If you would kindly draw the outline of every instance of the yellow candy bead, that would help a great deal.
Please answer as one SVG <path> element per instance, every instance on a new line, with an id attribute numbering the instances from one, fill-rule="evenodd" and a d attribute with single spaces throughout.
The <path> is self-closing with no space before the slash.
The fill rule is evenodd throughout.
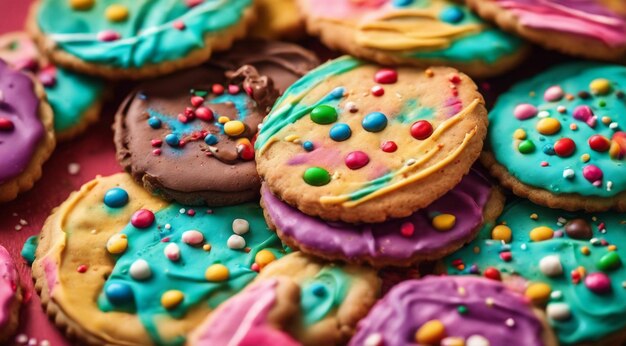
<path id="1" fill-rule="evenodd" d="M 124 21 L 128 18 L 128 14 L 129 12 L 127 7 L 123 5 L 119 4 L 112 4 L 107 7 L 105 11 L 105 16 L 109 21 L 114 22 L 120 22 Z"/>
<path id="2" fill-rule="evenodd" d="M 72 9 L 77 10 L 82 10 L 82 11 L 91 9 L 94 5 L 95 4 L 95 0 L 69 0 L 69 3 Z"/>
<path id="3" fill-rule="evenodd" d="M 544 135 L 551 135 L 556 133 L 560 131 L 561 127 L 561 123 L 556 119 L 552 118 L 543 118 L 537 123 L 536 128 L 538 132 Z"/>
<path id="4" fill-rule="evenodd" d="M 261 269 L 265 267 L 268 264 L 276 260 L 275 256 L 271 251 L 263 249 L 256 254 L 255 259 L 255 263 L 257 263 Z"/>
<path id="5" fill-rule="evenodd" d="M 608 251 L 615 251 L 617 250 L 617 246 L 615 245 L 609 245 L 607 248 Z"/>
<path id="6" fill-rule="evenodd" d="M 601 118 L 603 124 L 608 125 L 612 122 L 612 119 L 610 117 L 606 116 L 604 116 L 603 118 L 602 116 L 602 120 Z"/>
<path id="7" fill-rule="evenodd" d="M 438 320 L 430 320 L 422 325 L 417 331 L 415 337 L 417 343 L 424 345 L 438 345 L 442 339 L 446 337 L 446 332 L 444 324 Z"/>
<path id="8" fill-rule="evenodd" d="M 541 226 L 535 228 L 530 231 L 530 239 L 535 242 L 543 241 L 545 240 L 552 239 L 554 232 L 550 227 L 545 226 Z"/>
<path id="9" fill-rule="evenodd" d="M 533 303 L 537 304 L 541 304 L 547 302 L 550 297 L 551 290 L 551 286 L 547 284 L 543 283 L 531 283 L 527 288 L 525 292 L 525 296 L 529 298 Z"/>
<path id="10" fill-rule="evenodd" d="M 224 126 L 224 131 L 227 135 L 232 136 L 237 136 L 241 134 L 245 131 L 245 126 L 242 121 L 235 120 L 233 121 L 228 121 Z"/>
<path id="11" fill-rule="evenodd" d="M 204 244 L 203 246 L 203 250 L 206 251 L 210 251 L 211 249 L 211 245 L 209 244 Z"/>
<path id="12" fill-rule="evenodd" d="M 582 254 L 587 256 L 588 255 L 590 254 L 590 250 L 589 247 L 585 246 L 583 246 L 580 250 Z"/>
<path id="13" fill-rule="evenodd" d="M 527 136 L 525 131 L 522 129 L 516 129 L 513 135 L 514 139 L 516 139 L 521 140 L 526 139 Z"/>
<path id="14" fill-rule="evenodd" d="M 585 154 L 581 155 L 581 161 L 585 163 L 589 161 L 590 159 L 590 155 L 588 154 Z"/>
<path id="15" fill-rule="evenodd" d="M 220 116 L 218 119 L 218 123 L 223 124 L 224 124 L 230 121 L 230 119 L 228 117 L 224 116 Z"/>
<path id="16" fill-rule="evenodd" d="M 450 214 L 440 214 L 433 218 L 432 223 L 433 226 L 436 230 L 441 231 L 447 231 L 451 229 L 455 226 L 456 221 L 456 217 L 454 215 Z"/>
<path id="17" fill-rule="evenodd" d="M 603 78 L 599 78 L 594 80 L 590 83 L 589 87 L 592 93 L 598 95 L 603 95 L 608 94 L 611 90 L 611 84 L 609 80 Z"/>
<path id="18" fill-rule="evenodd" d="M 508 226 L 504 225 L 499 225 L 495 227 L 494 227 L 492 231 L 492 239 L 494 240 L 503 241 L 506 243 L 510 243 L 512 238 L 512 231 Z"/>
<path id="19" fill-rule="evenodd" d="M 127 249 L 128 243 L 127 235 L 119 233 L 120 234 L 115 234 L 109 238 L 106 245 L 107 251 L 111 254 L 119 254 L 123 253 Z"/>
<path id="20" fill-rule="evenodd" d="M 229 271 L 227 267 L 221 264 L 213 264 L 206 269 L 205 276 L 206 280 L 213 282 L 219 282 L 227 280 L 229 277 Z"/>
<path id="21" fill-rule="evenodd" d="M 532 213 L 530 216 L 531 219 L 536 220 L 538 219 L 538 215 L 536 213 Z"/>
<path id="22" fill-rule="evenodd" d="M 169 310 L 174 308 L 180 304 L 184 299 L 184 293 L 178 290 L 169 290 L 164 293 L 161 297 L 161 303 L 163 307 Z"/>

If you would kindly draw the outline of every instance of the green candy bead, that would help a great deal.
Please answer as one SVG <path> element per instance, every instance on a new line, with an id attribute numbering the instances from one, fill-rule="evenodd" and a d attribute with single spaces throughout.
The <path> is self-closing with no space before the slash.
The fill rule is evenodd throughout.
<path id="1" fill-rule="evenodd" d="M 319 105 L 312 110 L 310 116 L 312 121 L 318 124 L 328 124 L 332 123 L 336 121 L 338 116 L 335 108 L 327 105 Z"/>
<path id="2" fill-rule="evenodd" d="M 459 306 L 458 306 L 457 310 L 459 314 L 463 315 L 467 314 L 468 310 L 468 309 L 465 305 L 461 305 Z"/>
<path id="3" fill-rule="evenodd" d="M 599 259 L 597 264 L 596 264 L 598 268 L 599 269 L 603 271 L 609 271 L 614 270 L 620 267 L 621 265 L 621 260 L 617 252 L 613 251 L 610 251 L 604 255 Z"/>
<path id="4" fill-rule="evenodd" d="M 531 153 L 535 150 L 535 146 L 533 142 L 529 140 L 524 140 L 519 144 L 518 149 L 521 153 L 526 154 Z"/>
<path id="5" fill-rule="evenodd" d="M 330 174 L 325 169 L 318 167 L 312 167 L 307 169 L 304 173 L 303 178 L 306 183 L 313 186 L 321 186 L 325 185 L 329 183 L 331 179 Z"/>

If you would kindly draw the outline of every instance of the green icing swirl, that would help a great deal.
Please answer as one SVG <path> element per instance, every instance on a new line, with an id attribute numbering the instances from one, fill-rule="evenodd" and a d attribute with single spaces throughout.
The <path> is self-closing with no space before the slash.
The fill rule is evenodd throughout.
<path id="1" fill-rule="evenodd" d="M 592 245 L 590 240 L 577 240 L 569 237 L 564 230 L 564 224 L 569 220 L 581 218 L 587 221 L 593 230 L 593 237 L 617 245 L 617 255 L 626 261 L 626 215 L 617 213 L 603 213 L 591 214 L 575 213 L 541 207 L 525 200 L 517 200 L 507 206 L 497 223 L 505 223 L 512 231 L 513 236 L 511 244 L 504 244 L 491 238 L 492 225 L 485 226 L 477 239 L 447 258 L 445 262 L 449 274 L 459 275 L 482 273 L 487 267 L 494 267 L 502 273 L 519 275 L 529 281 L 546 283 L 551 286 L 553 294 L 549 304 L 558 302 L 567 304 L 571 312 L 571 318 L 560 321 L 549 319 L 561 342 L 567 344 L 598 340 L 626 326 L 626 290 L 623 285 L 626 281 L 626 267 L 622 264 L 617 269 L 605 271 L 611 281 L 612 292 L 604 294 L 596 294 L 589 290 L 583 281 L 577 284 L 572 281 L 570 274 L 573 270 L 581 266 L 585 268 L 587 274 L 600 271 L 597 267 L 601 257 L 609 252 L 606 246 Z M 563 268 L 563 274 L 555 276 L 546 276 L 539 268 L 539 261 L 549 255 L 558 255 Z M 551 227 L 557 235 L 562 231 L 562 236 L 539 242 L 532 242 L 529 236 L 530 230 L 542 226 Z M 512 259 L 509 263 L 500 258 L 501 251 L 511 251 Z M 465 266 L 464 270 L 459 270 L 454 263 L 455 260 L 462 260 Z M 584 246 L 590 249 L 590 255 L 585 255 L 580 251 Z M 605 234 L 598 230 L 602 224 L 605 228 Z M 536 214 L 537 218 L 531 218 L 531 214 Z"/>
<path id="2" fill-rule="evenodd" d="M 236 206 L 213 208 L 211 214 L 207 213 L 207 208 L 196 208 L 195 217 L 179 212 L 184 206 L 173 204 L 155 213 L 155 221 L 149 228 L 139 229 L 129 224 L 122 232 L 128 236 L 128 248 L 116 261 L 115 266 L 103 289 L 113 283 L 121 283 L 130 286 L 134 296 L 134 303 L 115 306 L 109 302 L 104 293 L 100 295 L 98 303 L 101 311 L 126 311 L 136 313 L 155 343 L 162 345 L 179 345 L 184 343 L 184 337 L 165 340 L 160 335 L 158 322 L 160 315 L 178 319 L 183 318 L 188 310 L 199 304 L 207 304 L 212 309 L 240 291 L 258 275 L 251 268 L 257 253 L 263 249 L 269 250 L 279 259 L 286 252 L 275 233 L 269 230 L 264 220 L 262 210 L 258 204 L 249 203 Z M 232 223 L 235 218 L 243 218 L 249 222 L 250 231 L 243 235 L 251 251 L 234 250 L 227 247 L 227 240 L 233 234 Z M 212 244 L 210 251 L 183 243 L 181 239 L 183 232 L 196 229 L 204 234 L 204 243 Z M 225 265 L 229 270 L 229 279 L 223 282 L 210 282 L 205 279 L 205 271 L 211 265 L 218 263 Z M 144 259 L 150 265 L 152 276 L 145 280 L 134 280 L 129 273 L 129 267 L 138 259 Z M 160 304 L 161 295 L 168 290 L 181 290 L 184 294 L 184 299 L 175 309 L 167 310 Z M 164 254 L 164 247 L 171 243 L 176 243 L 181 250 L 180 261 L 171 261 Z M 170 242 L 163 242 L 167 237 Z"/>
<path id="3" fill-rule="evenodd" d="M 305 326 L 310 326 L 326 317 L 330 312 L 342 304 L 350 287 L 351 278 L 341 269 L 337 267 L 324 267 L 313 279 L 303 284 L 301 290 L 301 306 L 303 313 L 303 318 Z"/>
<path id="4" fill-rule="evenodd" d="M 78 11 L 72 8 L 67 0 L 43 0 L 40 5 L 37 19 L 41 31 L 57 43 L 60 48 L 84 61 L 124 68 L 135 68 L 179 59 L 189 54 L 192 50 L 204 48 L 204 37 L 208 34 L 216 34 L 236 24 L 240 21 L 245 10 L 252 6 L 252 0 L 206 0 L 191 8 L 187 6 L 185 1 L 177 0 L 97 0 L 89 10 Z M 110 22 L 105 15 L 105 11 L 112 3 L 127 6 L 129 13 L 128 18 L 120 22 Z M 107 30 L 113 30 L 121 36 L 119 40 L 108 42 L 98 40 L 98 33 Z M 177 21 L 182 21 L 186 27 L 182 30 L 176 29 L 173 23 Z"/>

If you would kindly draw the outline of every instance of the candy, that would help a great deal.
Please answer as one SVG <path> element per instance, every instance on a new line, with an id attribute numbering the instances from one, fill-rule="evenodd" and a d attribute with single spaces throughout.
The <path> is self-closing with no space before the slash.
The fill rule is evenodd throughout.
<path id="1" fill-rule="evenodd" d="M 150 227 L 153 223 L 155 219 L 154 214 L 150 210 L 144 209 L 140 209 L 134 213 L 131 218 L 131 223 L 134 227 L 139 228 L 146 228 Z"/>
<path id="2" fill-rule="evenodd" d="M 565 321 L 571 319 L 571 313 L 570 306 L 565 303 L 561 303 L 557 302 L 555 303 L 551 303 L 547 305 L 546 312 L 548 318 L 558 321 Z"/>
<path id="3" fill-rule="evenodd" d="M 539 268 L 541 272 L 545 275 L 549 277 L 553 277 L 562 275 L 563 269 L 560 259 L 559 255 L 549 255 L 542 258 L 539 263 Z"/>
<path id="4" fill-rule="evenodd" d="M 501 280 L 501 276 L 499 271 L 495 268 L 494 267 L 490 267 L 486 269 L 485 270 L 483 274 L 485 277 L 494 280 L 499 281 Z"/>
<path id="5" fill-rule="evenodd" d="M 161 303 L 163 307 L 169 310 L 174 308 L 178 306 L 184 299 L 184 293 L 178 290 L 167 290 L 161 297 Z"/>
<path id="6" fill-rule="evenodd" d="M 229 271 L 227 267 L 222 264 L 214 264 L 209 266 L 205 272 L 205 277 L 207 281 L 214 282 L 220 282 L 228 280 L 229 276 Z"/>
<path id="7" fill-rule="evenodd" d="M 414 233 L 415 227 L 413 223 L 409 222 L 404 222 L 401 226 L 400 231 L 403 236 L 408 237 L 412 236 Z"/>
<path id="8" fill-rule="evenodd" d="M 207 134 L 204 139 L 204 142 L 208 145 L 214 145 L 218 143 L 218 137 L 212 134 Z"/>
<path id="9" fill-rule="evenodd" d="M 330 138 L 337 142 L 344 141 L 351 137 L 352 132 L 348 124 L 343 123 L 340 123 L 333 125 L 330 130 L 329 133 Z"/>
<path id="10" fill-rule="evenodd" d="M 575 142 L 572 139 L 568 138 L 562 138 L 557 141 L 554 145 L 554 150 L 556 154 L 560 157 L 569 157 L 575 152 L 576 146 Z"/>
<path id="11" fill-rule="evenodd" d="M 372 87 L 371 90 L 372 95 L 378 97 L 383 96 L 385 92 L 383 87 L 379 85 L 376 85 Z"/>
<path id="12" fill-rule="evenodd" d="M 601 169 L 593 164 L 590 164 L 583 167 L 583 175 L 585 179 L 592 183 L 593 183 L 597 181 L 601 181 L 603 177 L 603 173 Z"/>
<path id="13" fill-rule="evenodd" d="M 423 324 L 417 331 L 415 335 L 415 339 L 418 344 L 431 345 L 435 345 L 439 344 L 442 339 L 446 336 L 446 330 L 444 325 L 441 321 L 434 319 L 436 320 L 431 320 Z"/>
<path id="14" fill-rule="evenodd" d="M 390 153 L 395 152 L 398 148 L 396 143 L 392 141 L 386 141 L 382 143 L 381 148 L 384 152 Z"/>
<path id="15" fill-rule="evenodd" d="M 575 175 L 575 171 L 573 169 L 569 168 L 568 168 L 564 170 L 562 176 L 567 179 L 572 179 Z"/>
<path id="16" fill-rule="evenodd" d="M 463 11 L 459 8 L 456 6 L 450 6 L 446 8 L 439 14 L 439 18 L 444 22 L 454 24 L 461 22 L 464 19 L 465 15 Z"/>
<path id="17" fill-rule="evenodd" d="M 529 298 L 533 303 L 538 304 L 542 304 L 546 302 L 550 298 L 550 294 L 552 290 L 550 285 L 544 283 L 538 282 L 529 284 L 525 291 L 525 296 Z"/>
<path id="18" fill-rule="evenodd" d="M 611 271 L 616 269 L 621 266 L 621 260 L 617 252 L 611 251 L 602 256 L 598 261 L 596 265 L 599 270 L 606 271 Z"/>
<path id="19" fill-rule="evenodd" d="M 424 140 L 428 138 L 432 135 L 433 131 L 433 127 L 431 123 L 425 120 L 420 120 L 414 123 L 413 123 L 410 129 L 410 132 L 412 136 L 416 139 L 420 140 Z"/>
<path id="20" fill-rule="evenodd" d="M 129 273 L 132 278 L 136 280 L 145 280 L 151 277 L 152 273 L 148 262 L 143 259 L 138 259 L 132 263 L 129 269 Z"/>
<path id="21" fill-rule="evenodd" d="M 165 141 L 169 146 L 173 147 L 177 147 L 180 145 L 180 141 L 179 136 L 173 133 L 170 133 L 165 136 Z"/>
<path id="22" fill-rule="evenodd" d="M 109 302 L 110 302 L 114 305 L 120 305 L 127 304 L 133 301 L 133 292 L 130 286 L 124 283 L 113 282 L 106 285 L 105 290 L 105 294 Z"/>
<path id="23" fill-rule="evenodd" d="M 595 151 L 601 152 L 605 152 L 609 150 L 610 149 L 611 143 L 608 138 L 605 137 L 601 135 L 593 135 L 588 139 L 588 143 L 591 149 Z"/>
<path id="24" fill-rule="evenodd" d="M 312 121 L 318 124 L 329 124 L 335 122 L 337 119 L 337 112 L 335 108 L 327 105 L 319 105 L 314 108 L 311 113 L 310 117 Z"/>
<path id="25" fill-rule="evenodd" d="M 392 84 L 397 82 L 398 76 L 397 72 L 393 69 L 389 68 L 383 68 L 381 69 L 375 73 L 374 77 L 374 81 L 377 83 L 384 84 Z"/>
<path id="26" fill-rule="evenodd" d="M 246 244 L 246 243 L 245 239 L 241 236 L 236 234 L 232 234 L 228 239 L 227 242 L 227 246 L 231 249 L 241 249 L 245 248 Z"/>
<path id="27" fill-rule="evenodd" d="M 180 259 L 181 253 L 179 246 L 175 243 L 169 243 L 164 249 L 164 254 L 169 260 L 173 261 L 177 261 Z"/>
<path id="28" fill-rule="evenodd" d="M 110 42 L 118 40 L 121 38 L 120 34 L 112 30 L 102 30 L 104 31 L 100 31 L 97 35 L 97 39 L 100 41 L 105 42 Z"/>
<path id="29" fill-rule="evenodd" d="M 83 11 L 91 9 L 95 3 L 95 0 L 69 0 L 70 5 L 74 10 L 78 10 Z"/>
<path id="30" fill-rule="evenodd" d="M 310 141 L 305 141 L 302 145 L 305 151 L 306 150 L 308 152 L 313 151 L 315 149 L 314 144 Z"/>
<path id="31" fill-rule="evenodd" d="M 106 247 L 107 251 L 111 254 L 120 254 L 126 251 L 128 243 L 127 235 L 122 233 L 118 233 L 111 236 L 107 242 Z"/>
<path id="32" fill-rule="evenodd" d="M 260 269 L 264 268 L 267 265 L 277 259 L 276 258 L 276 257 L 271 251 L 264 249 L 258 252 L 255 257 L 255 263 L 259 265 Z"/>
<path id="33" fill-rule="evenodd" d="M 611 146 L 609 150 L 609 154 L 612 159 L 623 159 L 626 155 L 626 132 L 619 131 L 613 134 L 612 139 Z"/>
<path id="34" fill-rule="evenodd" d="M 0 131 L 7 132 L 12 131 L 14 128 L 14 124 L 10 119 L 2 117 L 0 117 Z"/>
<path id="35" fill-rule="evenodd" d="M 114 22 L 120 22 L 125 21 L 128 17 L 129 12 L 127 7 L 123 5 L 119 4 L 112 4 L 107 7 L 105 11 L 105 16 L 109 21 Z"/>
<path id="36" fill-rule="evenodd" d="M 514 139 L 523 140 L 527 138 L 526 130 L 525 132 L 523 129 L 516 129 L 513 134 L 513 137 Z"/>
<path id="37" fill-rule="evenodd" d="M 229 121 L 224 124 L 224 132 L 229 136 L 236 136 L 240 135 L 245 131 L 245 127 L 244 123 L 238 120 L 231 120 L 233 121 Z"/>
<path id="38" fill-rule="evenodd" d="M 195 116 L 199 119 L 205 121 L 210 122 L 214 120 L 214 114 L 212 110 L 206 107 L 198 107 L 194 112 Z"/>
<path id="39" fill-rule="evenodd" d="M 530 104 L 524 103 L 525 104 L 520 104 L 516 106 L 514 110 L 514 117 L 520 120 L 524 120 L 529 119 L 537 115 L 538 111 L 536 107 Z"/>
<path id="40" fill-rule="evenodd" d="M 324 169 L 320 167 L 311 167 L 306 170 L 303 175 L 303 180 L 308 184 L 314 186 L 322 186 L 327 184 L 330 182 L 331 178 L 330 174 Z"/>
<path id="41" fill-rule="evenodd" d="M 534 152 L 535 148 L 535 147 L 534 143 L 530 140 L 525 140 L 521 142 L 520 142 L 518 146 L 518 149 L 520 153 L 524 154 L 528 154 Z"/>
<path id="42" fill-rule="evenodd" d="M 592 93 L 596 95 L 604 95 L 608 94 L 611 90 L 611 84 L 609 80 L 603 78 L 599 78 L 594 80 L 590 83 L 589 87 Z"/>
<path id="43" fill-rule="evenodd" d="M 554 233 L 554 231 L 549 227 L 545 226 L 541 226 L 535 228 L 530 231 L 530 239 L 535 242 L 537 242 L 547 240 L 552 238 Z"/>
<path id="44" fill-rule="evenodd" d="M 183 232 L 183 233 L 181 238 L 183 242 L 189 245 L 198 245 L 204 242 L 204 236 L 200 231 L 196 230 L 190 230 Z"/>
<path id="45" fill-rule="evenodd" d="M 129 198 L 128 194 L 124 189 L 120 188 L 112 188 L 105 193 L 103 201 L 108 207 L 115 208 L 119 208 L 125 206 L 128 202 Z"/>
<path id="46" fill-rule="evenodd" d="M 561 126 L 560 122 L 556 119 L 552 118 L 543 118 L 537 123 L 536 128 L 538 132 L 544 135 L 552 135 L 560 131 L 561 127 Z"/>
<path id="47" fill-rule="evenodd" d="M 585 277 L 584 283 L 587 288 L 594 293 L 599 294 L 604 294 L 608 293 L 612 290 L 610 278 L 606 274 L 599 272 L 594 272 L 596 273 L 591 273 Z"/>
<path id="48" fill-rule="evenodd" d="M 565 225 L 565 232 L 571 239 L 586 240 L 593 238 L 593 233 L 591 227 L 587 221 L 583 219 L 574 219 L 569 221 Z"/>
<path id="49" fill-rule="evenodd" d="M 369 132 L 380 132 L 386 128 L 388 122 L 387 118 L 383 113 L 379 112 L 372 112 L 365 116 L 362 121 L 362 125 L 365 130 Z"/>
<path id="50" fill-rule="evenodd" d="M 244 219 L 239 218 L 232 221 L 232 228 L 233 232 L 239 235 L 241 235 L 245 234 L 250 230 L 250 226 L 248 221 Z"/>
<path id="51" fill-rule="evenodd" d="M 361 151 L 354 151 L 350 153 L 345 157 L 345 163 L 347 167 L 353 170 L 356 170 L 361 168 L 365 166 L 370 162 L 369 157 L 365 152 Z"/>
<path id="52" fill-rule="evenodd" d="M 490 343 L 488 339 L 483 336 L 479 335 L 471 335 L 466 341 L 466 342 L 465 346 L 490 346 Z"/>
<path id="53" fill-rule="evenodd" d="M 554 102 L 558 101 L 562 99 L 564 95 L 564 92 L 560 86 L 552 86 L 547 89 L 544 94 L 544 100 L 550 102 Z"/>
<path id="54" fill-rule="evenodd" d="M 454 215 L 448 214 L 442 214 L 435 216 L 432 221 L 432 224 L 435 229 L 439 231 L 447 231 L 451 229 L 455 226 L 456 221 L 456 217 Z"/>

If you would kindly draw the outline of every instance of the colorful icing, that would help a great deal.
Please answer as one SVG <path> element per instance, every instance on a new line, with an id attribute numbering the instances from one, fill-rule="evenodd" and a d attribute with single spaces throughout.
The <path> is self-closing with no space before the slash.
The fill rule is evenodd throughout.
<path id="1" fill-rule="evenodd" d="M 148 65 L 177 60 L 186 56 L 195 50 L 205 48 L 205 39 L 209 36 L 216 35 L 234 26 L 241 21 L 244 13 L 252 7 L 252 0 L 219 0 L 201 1 L 139 0 L 96 1 L 87 8 L 75 8 L 66 0 L 45 0 L 40 2 L 37 17 L 39 29 L 62 49 L 84 61 L 94 63 L 123 68 L 138 68 Z M 121 16 L 116 20 L 112 20 L 106 16 L 109 6 L 121 6 L 127 10 L 127 17 Z M 56 19 L 64 18 L 63 22 Z"/>
<path id="2" fill-rule="evenodd" d="M 403 282 L 394 287 L 385 297 L 376 304 L 367 317 L 359 322 L 356 335 L 352 339 L 349 345 L 373 345 L 398 346 L 411 344 L 430 345 L 543 345 L 541 320 L 533 313 L 532 307 L 524 297 L 506 288 L 503 284 L 489 280 L 465 277 L 429 277 L 419 280 L 411 280 Z"/>
<path id="3" fill-rule="evenodd" d="M 302 284 L 300 305 L 303 313 L 303 321 L 305 328 L 314 324 L 325 318 L 332 311 L 342 304 L 350 287 L 351 281 L 351 277 L 344 272 L 341 268 L 335 267 L 324 267 L 314 278 L 307 280 Z"/>
<path id="4" fill-rule="evenodd" d="M 342 0 L 299 0 L 307 5 L 307 14 L 318 19 L 334 22 L 355 28 L 355 42 L 362 47 L 380 50 L 387 54 L 396 55 L 407 58 L 440 60 L 463 63 L 478 61 L 489 64 L 497 63 L 502 59 L 516 54 L 523 45 L 521 40 L 498 29 L 494 28 L 469 10 L 466 6 L 448 0 L 414 0 L 399 2 L 391 0 L 374 0 L 364 1 Z"/>
<path id="5" fill-rule="evenodd" d="M 518 200 L 508 205 L 498 221 L 499 227 L 505 226 L 512 232 L 508 242 L 493 236 L 495 229 L 492 224 L 485 226 L 477 239 L 456 253 L 448 257 L 445 262 L 450 274 L 475 274 L 503 280 L 517 290 L 524 291 L 529 298 L 540 304 L 548 302 L 546 310 L 550 323 L 563 344 L 572 344 L 599 340 L 612 333 L 622 329 L 626 324 L 626 271 L 620 258 L 626 258 L 622 244 L 626 241 L 626 218 L 624 214 L 614 213 L 601 213 L 593 214 L 575 213 L 541 207 L 524 200 Z"/>
<path id="6" fill-rule="evenodd" d="M 0 331 L 7 327 L 10 321 L 16 299 L 17 300 L 19 279 L 18 273 L 14 263 L 9 253 L 4 247 L 0 246 Z"/>
<path id="7" fill-rule="evenodd" d="M 472 170 L 455 188 L 426 208 L 421 210 L 406 218 L 392 220 L 377 224 L 351 224 L 339 222 L 327 222 L 321 219 L 307 215 L 275 197 L 265 185 L 262 189 L 262 201 L 266 212 L 281 234 L 296 241 L 304 250 L 311 249 L 324 252 L 328 256 L 339 256 L 354 260 L 363 260 L 368 259 L 375 263 L 387 263 L 391 261 L 405 262 L 416 256 L 426 258 L 438 255 L 442 250 L 461 245 L 479 228 L 483 221 L 483 210 L 491 193 L 491 185 L 487 179 L 476 170 Z M 457 221 L 453 227 L 442 232 L 433 226 L 434 219 L 443 214 L 453 214 Z M 409 225 L 418 232 L 403 233 Z"/>
<path id="8" fill-rule="evenodd" d="M 8 66 L 6 62 L 0 60 L 0 156 L 3 162 L 0 166 L 0 185 L 22 174 L 28 166 L 34 153 L 44 136 L 44 127 L 39 116 L 39 99 L 34 90 L 35 86 L 32 80 L 26 75 Z"/>
<path id="9" fill-rule="evenodd" d="M 620 14 L 607 5 L 598 0 L 496 0 L 499 6 L 512 12 L 518 19 L 521 25 L 534 29 L 547 30 L 583 36 L 601 41 L 612 48 L 626 44 L 626 14 Z"/>
<path id="10" fill-rule="evenodd" d="M 550 191 L 555 194 L 574 193 L 586 196 L 611 197 L 626 190 L 626 177 L 623 173 L 626 150 L 626 135 L 623 131 L 626 111 L 626 100 L 623 90 L 626 85 L 626 68 L 621 66 L 580 62 L 554 68 L 527 81 L 519 83 L 500 97 L 490 114 L 489 138 L 492 150 L 498 162 L 507 168 L 510 174 L 525 184 Z"/>
<path id="11" fill-rule="evenodd" d="M 29 236 L 25 242 L 21 251 L 21 256 L 29 265 L 33 263 L 35 259 L 35 254 L 38 242 L 38 236 Z"/>

